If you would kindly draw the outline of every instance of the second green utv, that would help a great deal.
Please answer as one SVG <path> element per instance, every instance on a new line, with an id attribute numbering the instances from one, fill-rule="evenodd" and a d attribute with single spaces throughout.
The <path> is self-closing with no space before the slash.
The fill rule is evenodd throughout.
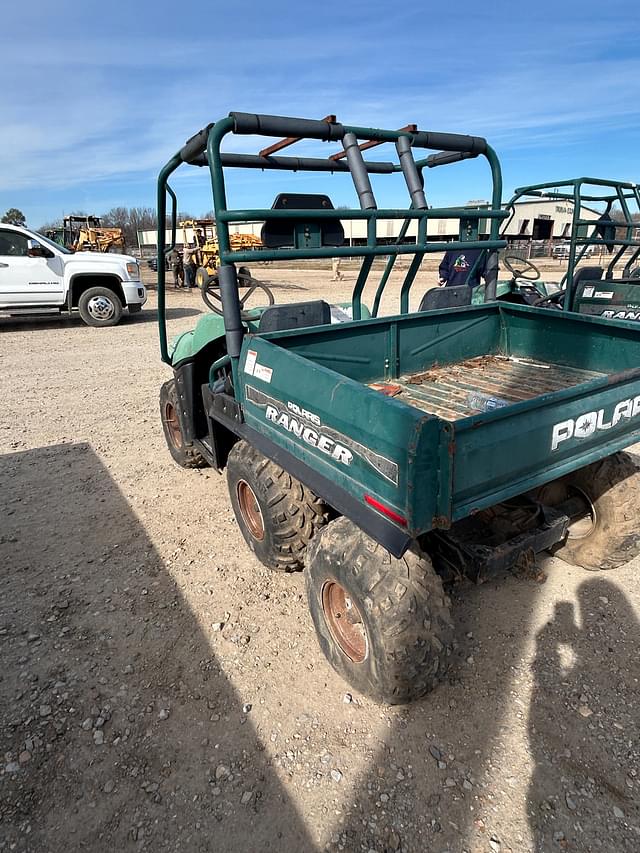
<path id="1" fill-rule="evenodd" d="M 161 415 L 169 450 L 180 466 L 226 468 L 230 499 L 245 541 L 264 565 L 283 572 L 304 568 L 309 605 L 320 645 L 330 664 L 358 691 L 386 703 L 403 703 L 424 695 L 442 679 L 451 664 L 454 633 L 446 585 L 461 577 L 480 582 L 493 573 L 530 565 L 538 552 L 552 550 L 590 570 L 615 568 L 640 552 L 636 515 L 640 479 L 633 458 L 623 452 L 640 434 L 640 335 L 632 323 L 572 311 L 577 274 L 572 256 L 563 297 L 541 291 L 531 300 L 530 286 L 515 276 L 509 288 L 497 281 L 501 222 L 510 214 L 501 207 L 501 173 L 497 155 L 483 138 L 415 129 L 387 130 L 345 125 L 335 121 L 233 113 L 194 135 L 161 171 L 158 184 L 158 222 L 167 221 L 167 197 L 171 198 L 172 236 L 158 230 L 160 352 L 174 374 L 161 388 Z M 207 302 L 214 310 L 168 347 L 165 318 L 165 255 L 175 244 L 177 203 L 168 178 L 183 163 L 206 168 L 212 184 L 221 265 Z M 320 300 L 248 308 L 260 285 L 237 266 L 259 261 L 305 261 L 319 258 L 359 258 L 361 262 L 350 305 Z M 413 313 L 409 309 L 410 290 L 425 253 L 482 249 L 486 256 L 485 302 L 473 306 L 469 286 L 428 290 Z M 490 208 L 428 208 L 424 188 L 424 171 L 479 157 L 486 161 L 492 184 Z M 240 169 L 282 173 L 289 180 L 270 208 L 229 209 L 226 177 Z M 335 210 L 329 195 L 288 191 L 307 171 L 348 181 L 359 207 Z M 404 181 L 407 203 L 404 209 L 378 209 L 370 175 Z M 378 317 L 381 298 L 397 256 L 406 255 L 397 315 Z M 239 223 L 262 222 L 262 249 L 231 251 L 230 230 Z M 427 238 L 429 220 L 458 218 L 459 238 L 451 244 Z M 237 136 L 266 137 L 271 142 L 256 154 L 234 153 L 232 143 Z M 368 237 L 363 245 L 346 245 L 342 222 L 365 220 Z M 361 298 L 377 257 L 385 260 L 370 312 Z M 381 244 L 375 226 L 379 220 L 400 220 L 397 236 Z M 604 220 L 592 244 L 626 240 Z M 305 156 L 286 156 L 278 152 L 303 139 Z M 363 151 L 384 146 L 389 159 L 364 159 Z M 306 156 L 311 141 L 325 143 L 323 156 Z M 417 220 L 417 242 L 405 241 L 409 224 Z M 479 221 L 490 221 L 488 239 L 480 240 Z"/>

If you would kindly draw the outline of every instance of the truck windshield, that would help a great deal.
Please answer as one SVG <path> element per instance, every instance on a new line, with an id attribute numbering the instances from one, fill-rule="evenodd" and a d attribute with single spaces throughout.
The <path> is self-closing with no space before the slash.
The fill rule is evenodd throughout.
<path id="1" fill-rule="evenodd" d="M 70 250 L 58 243 L 46 237 L 39 232 L 34 232 L 40 241 L 57 250 L 62 253 L 67 254 L 74 254 Z"/>

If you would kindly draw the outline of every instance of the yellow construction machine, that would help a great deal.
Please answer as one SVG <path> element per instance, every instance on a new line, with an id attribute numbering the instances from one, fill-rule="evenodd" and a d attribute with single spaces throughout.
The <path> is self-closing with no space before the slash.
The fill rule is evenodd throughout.
<path id="1" fill-rule="evenodd" d="M 191 219 L 180 221 L 179 225 L 182 230 L 183 246 L 194 245 L 193 254 L 197 266 L 196 279 L 197 286 L 203 289 L 209 284 L 217 282 L 216 275 L 219 262 L 219 253 L 216 230 L 214 221 L 210 219 Z M 258 237 L 251 234 L 230 234 L 230 241 L 231 249 L 235 251 L 243 249 L 256 249 L 262 246 L 262 242 Z M 245 267 L 240 267 L 238 272 L 241 286 L 245 283 L 244 280 L 251 278 L 249 270 Z"/>
<path id="2" fill-rule="evenodd" d="M 195 278 L 196 285 L 200 288 L 204 302 L 211 310 L 219 312 L 222 305 L 217 274 L 219 263 L 219 250 L 215 222 L 209 219 L 192 219 L 182 221 L 178 224 L 182 230 L 183 246 L 193 246 L 192 255 L 196 262 L 197 268 Z M 244 294 L 244 302 L 256 289 L 265 293 L 269 305 L 274 304 L 274 296 L 266 285 L 253 278 L 249 269 L 241 265 L 238 269 L 238 287 L 247 288 Z M 245 249 L 257 249 L 263 246 L 262 241 L 257 236 L 250 234 L 229 234 L 230 247 L 234 251 Z"/>
<path id="3" fill-rule="evenodd" d="M 115 227 L 102 227 L 100 218 L 92 215 L 71 215 L 64 218 L 62 227 L 50 230 L 45 236 L 49 237 L 72 251 L 94 251 L 104 253 L 111 251 L 125 252 L 125 239 L 122 229 Z"/>

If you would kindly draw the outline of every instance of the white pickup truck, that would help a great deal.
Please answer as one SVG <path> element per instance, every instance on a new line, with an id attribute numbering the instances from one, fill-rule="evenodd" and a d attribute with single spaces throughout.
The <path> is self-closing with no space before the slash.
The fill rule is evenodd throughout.
<path id="1" fill-rule="evenodd" d="M 125 308 L 132 314 L 140 311 L 147 298 L 145 287 L 141 282 L 139 265 L 135 258 L 125 255 L 88 252 L 72 252 L 36 232 L 26 228 L 0 223 L 0 314 L 18 315 L 35 314 L 55 314 L 78 311 L 83 321 L 90 326 L 113 326 L 119 322 Z"/>

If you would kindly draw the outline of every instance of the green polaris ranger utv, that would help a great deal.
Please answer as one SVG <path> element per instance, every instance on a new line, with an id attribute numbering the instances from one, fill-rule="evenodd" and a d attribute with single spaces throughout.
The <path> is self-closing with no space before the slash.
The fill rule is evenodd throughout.
<path id="1" fill-rule="evenodd" d="M 496 154 L 484 138 L 406 128 L 395 131 L 346 125 L 335 121 L 233 113 L 194 135 L 162 169 L 158 184 L 158 294 L 161 355 L 174 374 L 161 388 L 160 407 L 165 436 L 173 458 L 185 468 L 208 465 L 226 473 L 231 503 L 244 538 L 262 564 L 282 572 L 304 568 L 309 606 L 322 650 L 333 667 L 358 691 L 389 703 L 408 702 L 433 688 L 449 666 L 454 631 L 444 585 L 463 576 L 480 582 L 491 573 L 529 565 L 537 552 L 556 548 L 569 560 L 595 570 L 617 567 L 640 551 L 636 514 L 640 477 L 632 458 L 621 451 L 640 437 L 640 336 L 632 323 L 496 301 L 499 225 L 508 214 L 501 206 L 501 170 Z M 175 243 L 176 197 L 167 180 L 182 163 L 206 168 L 211 178 L 220 252 L 218 304 L 169 347 L 165 319 L 165 255 Z M 348 309 L 318 299 L 251 309 L 238 287 L 237 267 L 258 258 L 268 261 L 358 257 L 362 261 Z M 329 174 L 348 180 L 359 205 L 336 211 L 328 195 L 280 191 L 271 208 L 229 209 L 226 179 L 238 169 L 251 169 L 257 180 L 265 172 Z M 435 288 L 425 294 L 416 313 L 409 310 L 409 292 L 426 253 L 481 248 L 487 256 L 486 302 L 472 306 L 470 287 Z M 486 161 L 492 184 L 491 209 L 429 209 L 425 195 L 424 172 L 478 156 Z M 407 208 L 378 209 L 370 177 L 397 176 L 407 192 Z M 379 317 L 380 299 L 396 257 L 407 255 L 396 315 Z M 230 226 L 263 221 L 261 251 L 230 249 Z M 460 233 L 454 244 L 428 238 L 429 221 L 458 218 Z M 362 302 L 363 290 L 378 256 L 388 257 L 369 314 Z M 254 154 L 232 151 L 237 136 L 283 137 Z M 363 246 L 346 243 L 343 222 L 365 221 L 367 237 Z M 375 225 L 380 220 L 402 220 L 396 237 L 381 245 Z M 301 140 L 306 141 L 304 157 L 277 153 Z M 172 201 L 172 240 L 164 239 L 168 195 Z M 489 240 L 478 240 L 478 220 L 490 220 Z M 389 148 L 388 159 L 363 157 L 363 150 Z M 416 220 L 417 242 L 405 242 L 407 227 Z M 324 156 L 308 156 L 312 144 L 324 143 Z"/>
<path id="2" fill-rule="evenodd" d="M 516 216 L 518 203 L 536 200 L 553 201 L 560 207 L 571 212 L 571 225 L 556 256 L 567 260 L 565 273 L 551 281 L 543 276 L 534 261 L 522 259 L 508 251 L 501 257 L 501 262 L 511 274 L 510 278 L 498 281 L 496 295 L 498 300 L 568 311 L 611 319 L 640 321 L 640 188 L 634 183 L 583 177 L 570 180 L 528 186 L 517 189 L 506 207 L 510 215 L 502 230 L 506 231 Z M 475 289 L 472 302 L 483 302 L 484 290 L 481 286 Z"/>

